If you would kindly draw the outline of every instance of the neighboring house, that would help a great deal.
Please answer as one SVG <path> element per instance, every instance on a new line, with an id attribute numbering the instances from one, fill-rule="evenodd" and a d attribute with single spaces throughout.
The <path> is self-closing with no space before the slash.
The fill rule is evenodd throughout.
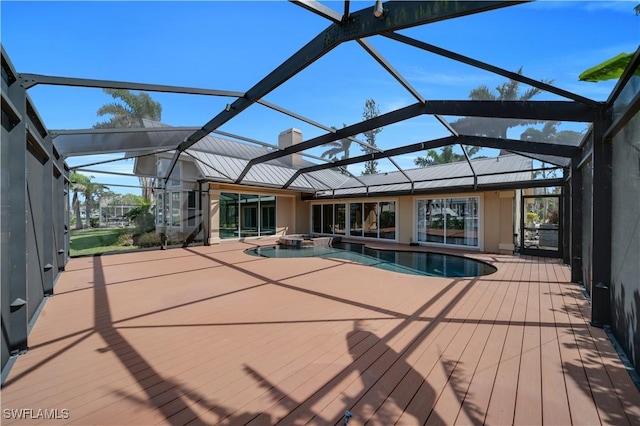
<path id="1" fill-rule="evenodd" d="M 282 189 L 298 169 L 314 165 L 296 154 L 252 166 L 240 184 L 234 183 L 250 160 L 273 151 L 271 147 L 262 147 L 211 136 L 207 136 L 181 154 L 164 191 L 157 192 L 158 205 L 165 208 L 156 208 L 157 232 L 180 233 L 182 237 L 198 235 L 195 239 L 210 244 L 228 240 L 298 233 L 332 235 L 362 239 L 454 247 L 492 252 L 513 252 L 514 233 L 519 233 L 520 185 L 532 179 L 532 160 L 515 154 L 471 161 L 478 178 L 474 178 L 468 163 L 461 162 L 366 176 L 350 177 L 330 168 L 300 175 L 287 188 Z M 133 173 L 155 174 L 160 177 L 166 176 L 173 151 L 137 158 Z M 279 147 L 283 148 L 302 141 L 302 133 L 296 129 L 290 129 L 279 134 Z"/>

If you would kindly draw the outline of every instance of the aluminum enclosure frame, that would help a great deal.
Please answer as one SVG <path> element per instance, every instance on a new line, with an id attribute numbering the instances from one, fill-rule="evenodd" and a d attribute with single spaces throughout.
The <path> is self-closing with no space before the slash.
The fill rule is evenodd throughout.
<path id="1" fill-rule="evenodd" d="M 461 135 L 451 136 L 300 169 L 295 174 L 313 180 L 308 173 L 398 155 L 453 144 L 461 144 L 509 150 L 518 153 L 556 156 L 569 160 L 570 180 L 517 182 L 512 187 L 564 184 L 571 192 L 569 245 L 573 280 L 582 278 L 582 178 L 580 170 L 587 160 L 593 161 L 593 196 L 604 201 L 593 204 L 593 276 L 598 292 L 593 292 L 592 325 L 603 326 L 610 322 L 611 230 L 595 224 L 611 223 L 611 139 L 640 111 L 640 95 L 636 95 L 625 112 L 614 120 L 612 114 L 613 104 L 640 65 L 640 48 L 606 103 L 601 103 L 480 61 L 398 34 L 397 30 L 524 3 L 517 1 L 447 2 L 447 6 L 436 11 L 429 2 L 389 2 L 384 5 L 385 13 L 381 20 L 375 18 L 371 7 L 351 13 L 349 2 L 345 1 L 343 14 L 310 0 L 292 2 L 331 22 L 329 26 L 246 92 L 51 76 L 17 73 L 3 47 L 2 52 L 2 169 L 3 185 L 2 208 L 10 213 L 3 217 L 3 233 L 12 232 L 11 249 L 2 246 L 2 321 L 7 330 L 6 346 L 12 356 L 26 350 L 28 329 L 38 308 L 19 304 L 27 299 L 28 286 L 35 278 L 42 288 L 42 298 L 51 293 L 56 278 L 68 259 L 68 218 L 62 213 L 68 204 L 69 168 L 64 162 L 64 154 L 56 150 L 56 137 L 84 134 L 104 135 L 118 130 L 49 132 L 26 92 L 39 84 L 78 87 L 115 88 L 236 98 L 227 107 L 201 127 L 175 128 L 168 130 L 143 129 L 139 132 L 184 131 L 180 138 L 161 146 L 154 144 L 127 148 L 147 150 L 145 155 L 170 148 L 175 151 L 168 174 L 164 178 L 169 179 L 180 154 L 211 133 L 225 134 L 218 128 L 256 103 L 322 129 L 327 133 L 285 149 L 262 143 L 273 148 L 273 152 L 251 160 L 235 182 L 241 184 L 252 166 L 272 160 L 303 151 L 344 138 L 349 138 L 362 145 L 355 137 L 362 132 L 423 115 L 435 115 L 446 128 L 442 115 L 567 121 L 592 123 L 593 148 Z M 349 41 L 357 42 L 419 102 L 342 129 L 334 129 L 262 99 L 268 94 L 340 44 Z M 570 101 L 474 101 L 426 100 L 365 39 L 377 35 L 518 81 L 565 98 Z M 37 189 L 24 171 L 30 167 L 44 177 L 37 193 L 45 195 L 30 207 L 30 191 Z M 43 218 L 42 225 L 26 216 L 41 207 L 45 211 L 57 209 L 58 214 Z M 37 257 L 28 243 L 29 238 L 42 243 Z M 40 262 L 36 267 L 27 258 L 29 252 Z M 497 189 L 510 187 L 485 185 L 483 189 Z M 296 178 L 292 178 L 282 188 L 287 189 Z M 244 138 L 247 142 L 260 144 L 260 141 Z M 400 172 L 411 182 L 406 173 L 396 165 Z M 41 169 L 32 158 L 40 159 Z"/>

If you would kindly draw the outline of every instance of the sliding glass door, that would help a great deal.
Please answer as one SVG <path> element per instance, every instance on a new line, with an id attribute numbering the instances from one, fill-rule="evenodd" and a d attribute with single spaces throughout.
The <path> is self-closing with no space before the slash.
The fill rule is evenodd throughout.
<path id="1" fill-rule="evenodd" d="M 250 194 L 221 193 L 219 200 L 219 220 L 220 238 L 224 239 L 263 236 L 276 234 L 276 197 Z"/>

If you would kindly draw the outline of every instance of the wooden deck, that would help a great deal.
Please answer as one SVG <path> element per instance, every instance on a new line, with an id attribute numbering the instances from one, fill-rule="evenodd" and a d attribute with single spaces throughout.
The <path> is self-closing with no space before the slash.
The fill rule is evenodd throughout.
<path id="1" fill-rule="evenodd" d="M 395 273 L 351 263 L 325 259 L 265 259 L 243 253 L 252 243 L 228 243 L 215 246 L 81 258 L 70 261 L 31 333 L 28 353 L 18 358 L 2 391 L 3 424 L 151 425 L 156 424 L 185 425 L 262 425 L 287 424 L 342 425 L 346 410 L 354 414 L 348 425 L 480 424 L 551 424 L 555 425 L 640 424 L 640 395 L 602 330 L 589 326 L 589 307 L 578 286 L 569 282 L 569 269 L 552 259 L 477 254 L 495 264 L 498 273 L 474 279 L 428 278 Z M 22 414 L 29 420 L 9 418 Z"/>

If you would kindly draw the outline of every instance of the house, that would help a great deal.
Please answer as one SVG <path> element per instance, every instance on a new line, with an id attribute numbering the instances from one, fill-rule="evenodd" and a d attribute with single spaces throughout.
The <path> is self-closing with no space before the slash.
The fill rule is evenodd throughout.
<path id="1" fill-rule="evenodd" d="M 299 170 L 317 165 L 296 153 L 253 166 L 244 177 L 240 186 L 236 181 L 251 160 L 274 151 L 276 147 L 258 146 L 210 135 L 180 154 L 165 188 L 157 193 L 156 230 L 178 240 L 191 237 L 192 241 L 214 244 L 227 240 L 289 234 L 312 234 L 348 237 L 365 241 L 378 240 L 509 253 L 514 251 L 514 235 L 519 233 L 520 184 L 531 183 L 533 164 L 531 159 L 516 154 L 427 167 L 363 176 L 349 176 L 332 168 L 296 175 Z M 174 152 L 164 152 L 137 158 L 134 167 L 134 174 L 153 173 L 160 178 L 166 177 Z M 282 149 L 302 142 L 301 130 L 291 128 L 280 133 L 278 148 Z"/>

